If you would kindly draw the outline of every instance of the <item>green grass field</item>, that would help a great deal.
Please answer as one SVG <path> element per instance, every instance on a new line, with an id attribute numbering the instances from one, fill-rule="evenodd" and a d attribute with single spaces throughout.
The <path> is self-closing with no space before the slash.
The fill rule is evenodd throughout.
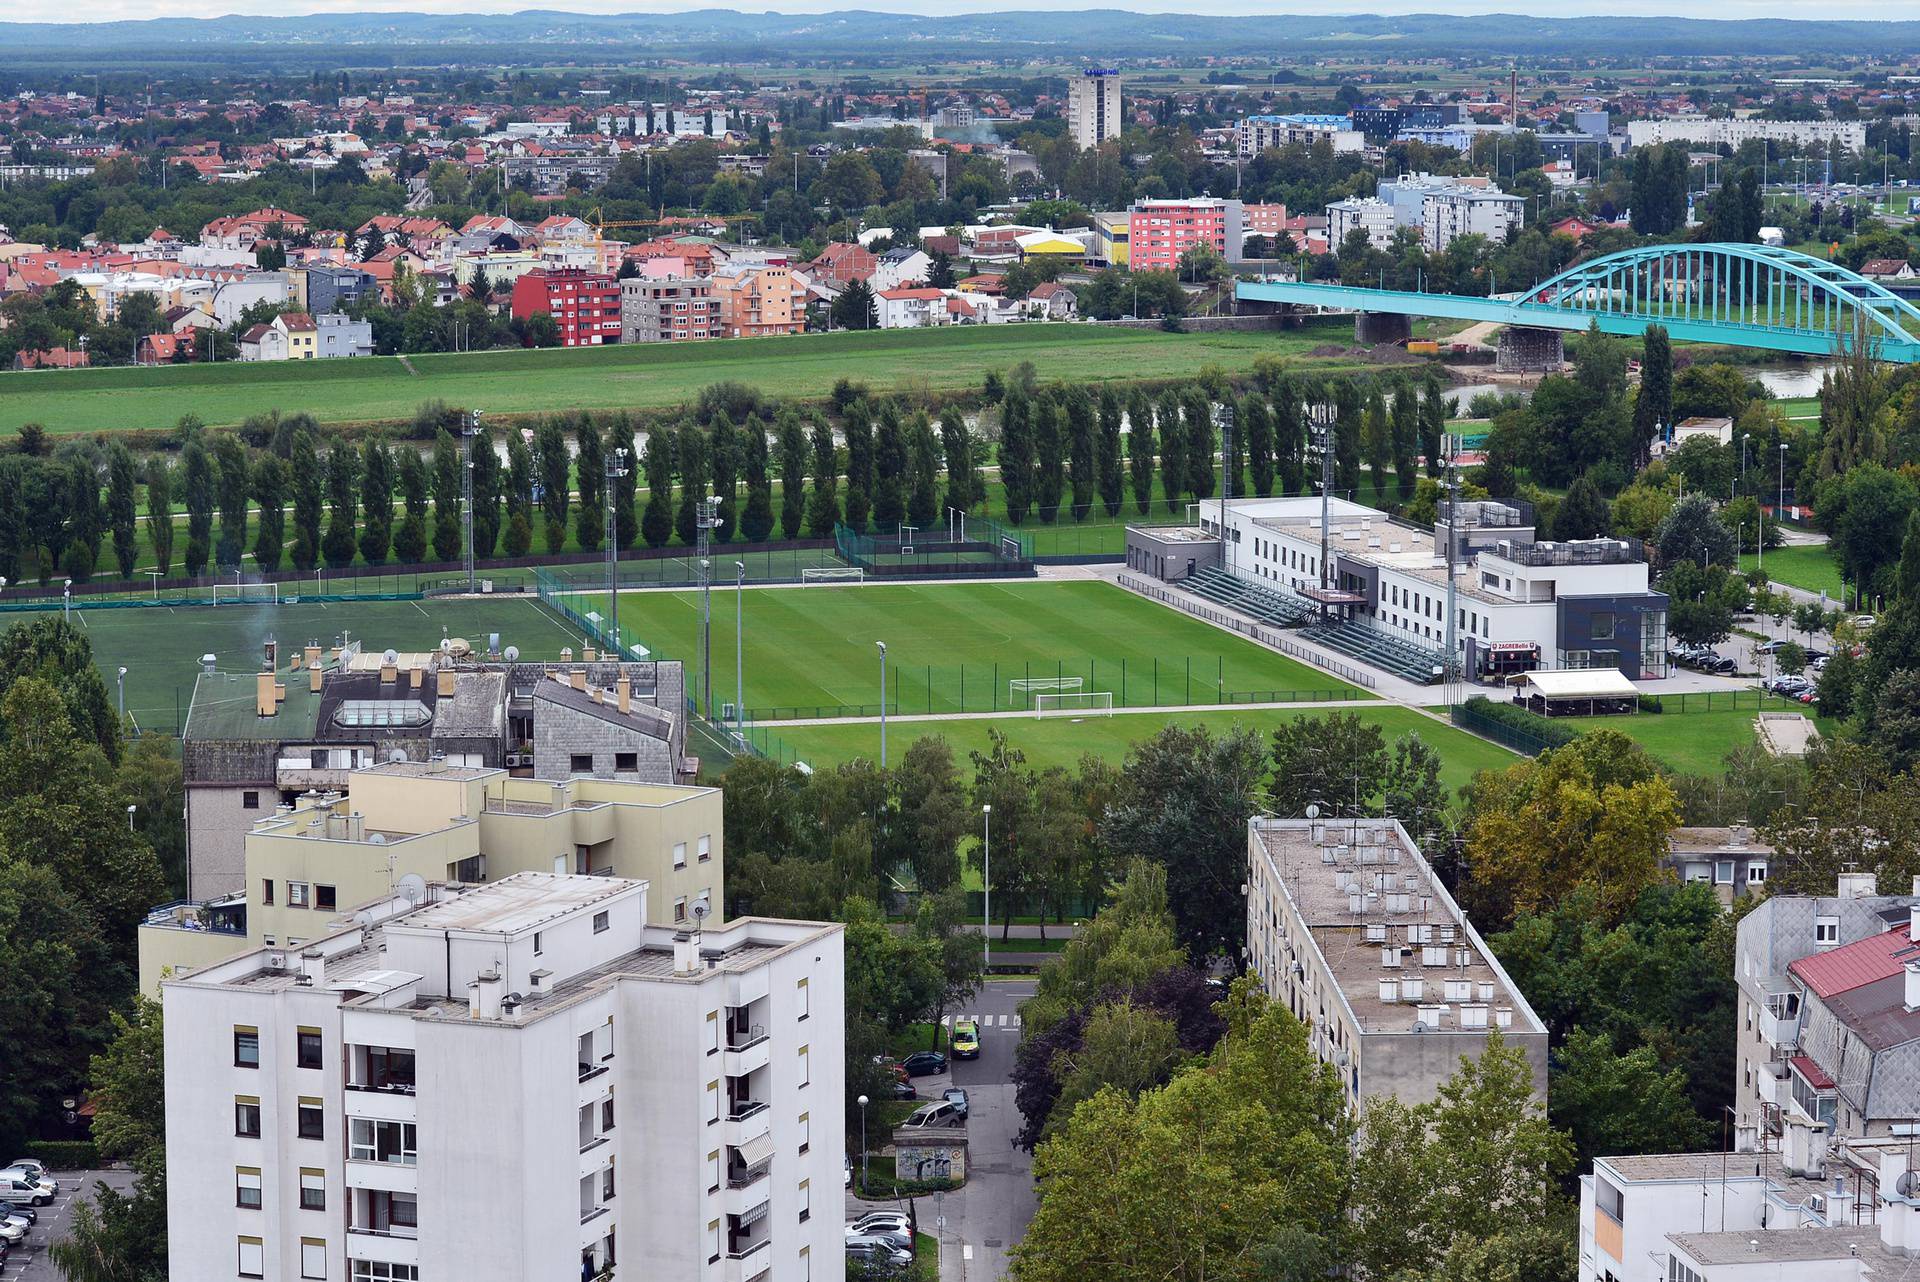
<path id="1" fill-rule="evenodd" d="M 888 710 L 904 714 L 994 710 L 1029 706 L 1024 697 L 1009 695 L 1009 681 L 1079 676 L 1082 691 L 1112 690 L 1116 707 L 1223 703 L 1222 693 L 1257 692 L 1261 701 L 1340 696 L 1354 689 L 1329 675 L 1104 582 L 1019 582 L 753 589 L 739 594 L 745 613 L 745 703 L 755 720 L 879 714 L 880 660 L 875 641 L 887 643 Z M 695 591 L 621 593 L 621 630 L 662 656 L 698 663 L 701 596 Z M 715 589 L 711 640 L 715 705 L 734 701 L 735 593 Z M 580 614 L 608 614 L 603 593 L 580 593 L 567 599 Z"/>
<path id="2" fill-rule="evenodd" d="M 1617 729 L 1637 741 L 1653 756 L 1678 772 L 1714 778 L 1722 776 L 1724 757 L 1736 748 L 1755 742 L 1755 709 L 1595 718 L 1593 728 Z M 1768 711 L 1798 710 L 1785 702 L 1769 701 Z M 1830 733 L 1827 721 L 1816 718 L 1824 735 Z"/>
<path id="3" fill-rule="evenodd" d="M 516 645 L 528 659 L 555 659 L 563 646 L 579 647 L 579 639 L 533 597 L 523 596 L 490 600 L 367 601 L 350 603 L 74 610 L 72 617 L 87 633 L 110 693 L 114 692 L 117 668 L 127 666 L 126 709 L 144 729 L 176 733 L 191 700 L 200 655 L 215 653 L 222 671 L 243 672 L 258 669 L 264 641 L 271 635 L 286 649 L 314 639 L 331 646 L 346 632 L 370 648 L 423 649 L 437 646 L 443 635 L 465 637 L 482 648 L 489 632 L 499 632 L 503 645 Z M 0 614 L 0 629 L 37 616 L 31 614 Z"/>
<path id="4" fill-rule="evenodd" d="M 59 371 L 0 376 L 0 424 L 40 423 L 54 433 L 170 428 L 189 412 L 211 425 L 231 425 L 264 410 L 305 411 L 328 423 L 409 420 L 418 404 L 434 399 L 499 414 L 585 409 L 651 409 L 689 403 L 706 385 L 727 380 L 744 381 L 780 398 L 824 399 L 837 379 L 848 376 L 882 390 L 944 390 L 977 385 L 986 373 L 1030 360 L 1046 379 L 1093 382 L 1191 376 L 1208 363 L 1239 371 L 1264 354 L 1300 358 L 1322 343 L 1351 343 L 1351 323 L 1343 319 L 1311 322 L 1296 330 L 1183 334 L 1088 325 L 1026 325 L 814 335 L 687 344 L 642 344 L 591 349 L 552 349 L 344 360 Z"/>
<path id="5" fill-rule="evenodd" d="M 1764 567 L 1769 579 L 1811 592 L 1825 592 L 1836 604 L 1844 598 L 1845 588 L 1840 569 L 1826 545 L 1793 545 L 1767 551 L 1764 558 Z M 1757 564 L 1754 555 L 1748 554 L 1740 557 L 1740 568 L 1743 573 L 1752 570 Z"/>
<path id="6" fill-rule="evenodd" d="M 967 775 L 967 753 L 987 750 L 990 728 L 1005 734 L 1033 766 L 1072 765 L 1085 753 L 1118 763 L 1132 743 L 1148 738 L 1167 724 L 1203 725 L 1219 734 L 1235 727 L 1248 727 L 1264 734 L 1285 721 L 1318 714 L 1311 710 L 1217 709 L 1173 714 L 1117 714 L 1111 717 L 981 718 L 896 723 L 889 726 L 889 758 L 920 737 L 934 734 L 946 739 Z M 1506 749 L 1406 708 L 1369 706 L 1350 709 L 1355 714 L 1381 727 L 1389 742 L 1411 729 L 1442 753 L 1442 777 L 1450 792 L 1467 783 L 1479 770 L 1502 768 L 1521 759 Z M 838 724 L 775 729 L 785 747 L 817 769 L 861 757 L 878 758 L 878 723 Z"/>

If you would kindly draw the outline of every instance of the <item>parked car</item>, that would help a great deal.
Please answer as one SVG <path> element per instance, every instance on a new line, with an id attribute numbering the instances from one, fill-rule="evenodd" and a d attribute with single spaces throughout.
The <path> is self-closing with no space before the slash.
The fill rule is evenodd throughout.
<path id="1" fill-rule="evenodd" d="M 44 1180 L 51 1178 L 50 1173 L 43 1163 L 36 1159 L 26 1158 L 19 1158 L 6 1163 L 1 1169 L 10 1170 L 24 1170 L 36 1178 Z"/>
<path id="2" fill-rule="evenodd" d="M 954 1059 L 977 1059 L 980 1053 L 979 1031 L 977 1021 L 972 1019 L 957 1020 L 952 1029 L 951 1050 Z"/>
<path id="3" fill-rule="evenodd" d="M 1720 655 L 1716 652 L 1710 652 L 1708 656 L 1703 656 L 1698 663 L 1701 670 L 1711 674 L 1729 676 L 1737 674 L 1738 665 L 1732 658 Z"/>
<path id="4" fill-rule="evenodd" d="M 909 1075 L 900 1062 L 886 1056 L 875 1056 L 873 1062 L 885 1068 L 893 1074 L 898 1080 L 905 1081 Z"/>
<path id="5" fill-rule="evenodd" d="M 0 1200 L 0 1215 L 24 1217 L 30 1224 L 37 1224 L 37 1211 L 25 1202 L 19 1202 Z"/>
<path id="6" fill-rule="evenodd" d="M 904 1271 L 912 1264 L 912 1252 L 896 1247 L 886 1239 L 870 1236 L 848 1237 L 845 1246 L 847 1262 L 873 1273 L 887 1273 Z"/>
<path id="7" fill-rule="evenodd" d="M 966 1120 L 970 1113 L 970 1100 L 966 1090 L 956 1087 L 949 1087 L 943 1093 L 943 1099 L 957 1108 L 961 1120 Z"/>
<path id="8" fill-rule="evenodd" d="M 0 1238 L 14 1244 L 23 1241 L 27 1235 L 29 1226 L 24 1220 L 2 1219 L 0 1223 Z"/>
<path id="9" fill-rule="evenodd" d="M 851 1158 L 849 1154 L 844 1160 L 843 1187 L 851 1188 L 852 1170 Z"/>
<path id="10" fill-rule="evenodd" d="M 916 1089 L 909 1081 L 897 1080 L 893 1083 L 891 1098 L 897 1101 L 906 1100 L 916 1100 L 920 1097 Z"/>
<path id="11" fill-rule="evenodd" d="M 1873 629 L 1877 624 L 1877 616 L 1870 614 L 1860 614 L 1853 617 L 1851 621 L 1855 628 L 1863 631 Z"/>
<path id="12" fill-rule="evenodd" d="M 1813 687 L 1814 683 L 1803 676 L 1789 674 L 1769 678 L 1762 683 L 1763 689 L 1772 694 L 1785 696 L 1797 693 Z"/>
<path id="13" fill-rule="evenodd" d="M 1755 646 L 1753 651 L 1757 654 L 1768 655 L 1776 653 L 1787 642 L 1777 639 L 1770 639 Z"/>
<path id="14" fill-rule="evenodd" d="M 961 1125 L 966 1121 L 957 1106 L 944 1100 L 925 1105 L 917 1109 L 900 1124 L 908 1128 L 948 1128 Z"/>
<path id="15" fill-rule="evenodd" d="M 1800 703 L 1810 705 L 1817 703 L 1819 698 L 1817 688 L 1810 688 L 1793 697 Z"/>
<path id="16" fill-rule="evenodd" d="M 10 1174 L 0 1170 L 0 1199 L 16 1202 L 24 1202 L 33 1206 L 45 1206 L 52 1202 L 58 1191 L 57 1185 L 37 1183 L 18 1173 Z"/>
<path id="17" fill-rule="evenodd" d="M 846 1237 L 850 1241 L 868 1238 L 877 1239 L 896 1249 L 911 1253 L 913 1245 L 912 1230 L 907 1226 L 876 1225 L 866 1229 L 860 1229 L 850 1225 L 846 1231 Z"/>
<path id="18" fill-rule="evenodd" d="M 876 1210 L 864 1214 L 848 1223 L 847 1228 L 849 1236 L 881 1229 L 911 1232 L 913 1222 L 907 1213 L 898 1211 Z"/>
<path id="19" fill-rule="evenodd" d="M 921 1051 L 906 1056 L 901 1062 L 901 1066 L 909 1077 L 933 1075 L 945 1072 L 949 1066 L 946 1054 L 938 1051 Z"/>

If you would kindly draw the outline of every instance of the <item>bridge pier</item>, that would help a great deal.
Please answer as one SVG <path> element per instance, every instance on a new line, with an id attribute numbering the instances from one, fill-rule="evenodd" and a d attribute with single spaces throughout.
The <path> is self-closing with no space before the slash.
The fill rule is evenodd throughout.
<path id="1" fill-rule="evenodd" d="M 1498 339 L 1495 371 L 1503 373 L 1525 373 L 1548 372 L 1559 369 L 1564 362 L 1563 336 L 1561 330 L 1511 326 L 1501 329 Z"/>
<path id="2" fill-rule="evenodd" d="M 1369 347 L 1384 344 L 1403 343 L 1409 339 L 1411 332 L 1410 317 L 1404 314 L 1373 312 L 1356 312 L 1355 317 L 1355 340 L 1358 345 Z"/>

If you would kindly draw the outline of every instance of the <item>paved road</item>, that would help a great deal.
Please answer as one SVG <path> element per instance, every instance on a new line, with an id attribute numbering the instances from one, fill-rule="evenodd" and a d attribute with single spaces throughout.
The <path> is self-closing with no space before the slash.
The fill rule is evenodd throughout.
<path id="1" fill-rule="evenodd" d="M 123 1194 L 132 1191 L 133 1179 L 132 1173 L 121 1171 L 55 1172 L 61 1191 L 52 1204 L 38 1209 L 39 1220 L 22 1243 L 15 1246 L 6 1264 L 0 1267 L 0 1277 L 9 1282 L 27 1279 L 37 1282 L 59 1282 L 62 1275 L 47 1257 L 46 1250 L 49 1244 L 64 1237 L 71 1222 L 74 1202 L 80 1198 L 92 1200 L 96 1182 L 103 1180 Z"/>

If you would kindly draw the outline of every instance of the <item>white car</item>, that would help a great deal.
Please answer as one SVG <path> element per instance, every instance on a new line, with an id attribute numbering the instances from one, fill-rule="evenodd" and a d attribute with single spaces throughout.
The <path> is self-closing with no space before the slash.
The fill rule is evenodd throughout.
<path id="1" fill-rule="evenodd" d="M 0 1221 L 0 1238 L 10 1243 L 17 1243 L 25 1239 L 29 1227 L 25 1221 L 8 1218 Z"/>

